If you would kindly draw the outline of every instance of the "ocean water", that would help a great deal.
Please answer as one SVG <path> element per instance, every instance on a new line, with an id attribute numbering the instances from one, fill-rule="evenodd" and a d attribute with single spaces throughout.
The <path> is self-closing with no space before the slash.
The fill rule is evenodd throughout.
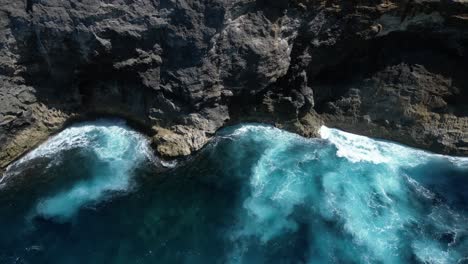
<path id="1" fill-rule="evenodd" d="M 322 127 L 320 139 L 307 139 L 272 127 L 255 124 L 246 124 L 224 129 L 197 155 L 173 168 L 161 169 L 163 162 L 153 155 L 147 139 L 118 120 L 101 120 L 74 125 L 64 130 L 12 165 L 0 179 L 0 263 L 64 263 L 327 263 L 468 263 L 468 159 L 437 155 L 388 142 L 376 140 Z"/>

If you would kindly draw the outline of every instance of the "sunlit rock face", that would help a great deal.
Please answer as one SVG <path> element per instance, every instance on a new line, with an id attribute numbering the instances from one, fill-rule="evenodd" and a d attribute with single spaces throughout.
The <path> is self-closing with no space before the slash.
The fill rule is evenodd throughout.
<path id="1" fill-rule="evenodd" d="M 224 129 L 197 155 L 182 165 L 162 172 L 158 169 L 160 162 L 152 155 L 145 137 L 127 127 L 123 122 L 110 120 L 79 124 L 66 129 L 11 166 L 3 178 L 0 189 L 0 263 L 136 263 L 464 263 L 468 258 L 468 159 L 436 155 L 395 144 L 346 133 L 325 127 L 320 130 L 321 139 L 308 139 L 268 126 L 249 124 Z"/>

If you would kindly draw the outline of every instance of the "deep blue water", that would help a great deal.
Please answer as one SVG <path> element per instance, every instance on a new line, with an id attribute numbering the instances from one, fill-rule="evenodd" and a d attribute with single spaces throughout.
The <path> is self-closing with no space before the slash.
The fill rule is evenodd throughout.
<path id="1" fill-rule="evenodd" d="M 436 155 L 387 142 L 379 141 L 326 128 L 321 129 L 322 139 L 307 139 L 267 126 L 248 124 L 225 129 L 202 151 L 186 162 L 168 170 L 161 170 L 161 162 L 152 155 L 147 140 L 120 121 L 101 121 L 77 124 L 58 134 L 11 166 L 0 182 L 0 263 L 81 263 L 383 263 L 468 263 L 468 159 Z"/>

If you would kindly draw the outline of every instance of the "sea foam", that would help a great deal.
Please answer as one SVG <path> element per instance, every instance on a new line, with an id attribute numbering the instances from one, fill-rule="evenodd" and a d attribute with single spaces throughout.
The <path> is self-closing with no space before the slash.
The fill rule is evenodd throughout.
<path id="1" fill-rule="evenodd" d="M 26 156 L 9 171 L 28 176 L 40 175 L 32 181 L 32 188 L 26 184 L 0 192 L 0 249 L 0 263 L 20 257 L 27 263 L 100 263 L 104 262 L 121 263 L 203 263 L 381 263 L 385 264 L 414 263 L 464 263 L 468 258 L 468 175 L 467 158 L 443 156 L 393 143 L 355 135 L 324 127 L 320 130 L 322 138 L 308 139 L 270 126 L 249 124 L 228 128 L 219 133 L 208 146 L 179 166 L 157 173 L 145 167 L 153 166 L 154 162 L 144 162 L 152 157 L 146 139 L 123 124 L 98 122 L 81 124 L 64 131 L 32 153 L 33 157 Z M 33 228 L 23 228 L 22 220 L 29 211 L 34 218 Z M 25 249 L 37 246 L 43 251 L 36 255 Z M 64 221 L 63 225 L 42 218 Z M 57 179 L 70 179 L 64 183 Z"/>
<path id="2" fill-rule="evenodd" d="M 434 206 L 440 198 L 412 177 L 422 180 L 429 187 L 435 181 L 420 173 L 440 164 L 450 167 L 450 163 L 464 164 L 467 159 L 437 155 L 397 144 L 356 135 L 325 127 L 320 128 L 320 135 L 328 144 L 316 139 L 305 139 L 284 131 L 269 127 L 245 125 L 229 135 L 237 137 L 236 144 L 245 145 L 265 146 L 252 170 L 249 184 L 250 190 L 243 203 L 238 224 L 232 231 L 231 238 L 235 246 L 231 251 L 229 262 L 234 263 L 266 262 L 270 252 L 257 249 L 259 241 L 266 249 L 279 242 L 293 239 L 302 227 L 311 232 L 305 235 L 310 247 L 306 254 L 307 263 L 338 263 L 342 260 L 357 263 L 406 263 L 414 258 L 423 263 L 455 263 L 462 259 L 464 251 L 468 249 L 463 237 L 460 243 L 445 244 L 436 238 L 444 234 L 467 232 L 467 216 L 456 212 L 446 205 Z"/>
<path id="3" fill-rule="evenodd" d="M 88 122 L 76 124 L 65 129 L 45 142 L 10 166 L 7 170 L 5 177 L 10 177 L 19 171 L 31 161 L 41 158 L 49 158 L 47 167 L 60 166 L 61 158 L 68 158 L 62 154 L 69 150 L 84 151 L 92 158 L 87 164 L 83 164 L 82 168 L 89 168 L 82 171 L 67 171 L 68 175 L 86 173 L 91 175 L 82 175 L 81 179 L 76 182 L 71 186 L 41 199 L 34 210 L 33 215 L 39 215 L 43 217 L 65 220 L 73 216 L 83 206 L 97 203 L 108 194 L 127 191 L 131 186 L 132 170 L 142 161 L 154 158 L 147 139 L 142 135 L 126 126 L 125 121 L 115 120 L 102 120 L 94 122 Z M 60 177 L 67 177 L 66 174 Z"/>

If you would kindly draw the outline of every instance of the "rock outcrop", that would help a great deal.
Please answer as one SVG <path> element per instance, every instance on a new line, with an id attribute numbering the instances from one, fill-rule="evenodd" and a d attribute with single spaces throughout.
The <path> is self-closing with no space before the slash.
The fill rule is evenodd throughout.
<path id="1" fill-rule="evenodd" d="M 11 1 L 0 0 L 0 165 L 1 169 L 73 120 L 102 115 L 121 116 L 145 128 L 161 157 L 172 158 L 188 155 L 202 147 L 220 127 L 241 122 L 266 122 L 308 136 L 315 136 L 321 123 L 361 134 L 389 139 L 442 153 L 468 155 L 468 1 L 386 0 L 339 1 L 285 0 L 272 1 L 260 0 L 83 0 L 76 1 L 40 0 Z"/>

